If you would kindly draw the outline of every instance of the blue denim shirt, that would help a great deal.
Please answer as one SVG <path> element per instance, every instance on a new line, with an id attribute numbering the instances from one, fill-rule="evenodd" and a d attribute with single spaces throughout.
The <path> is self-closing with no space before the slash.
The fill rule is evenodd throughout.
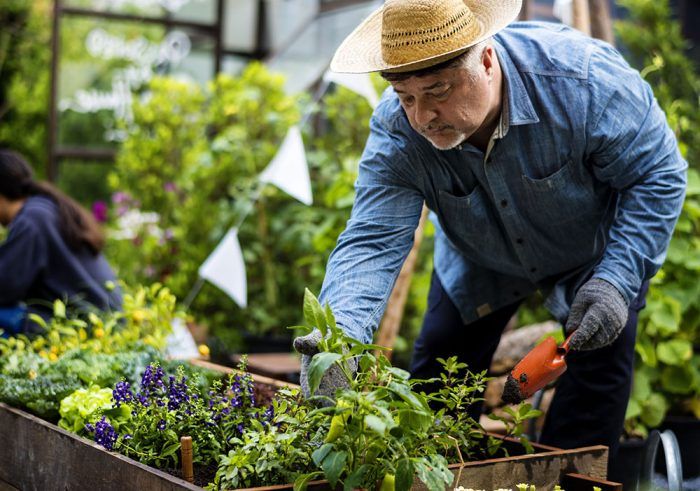
<path id="1" fill-rule="evenodd" d="M 437 224 L 433 267 L 466 324 L 542 289 L 547 296 L 546 307 L 563 323 L 578 287 L 591 276 L 613 283 L 629 303 L 636 295 L 642 282 L 652 277 L 662 264 L 684 197 L 687 164 L 680 155 L 675 138 L 649 87 L 613 47 L 558 24 L 529 22 L 513 24 L 494 37 L 494 46 L 504 75 L 508 131 L 495 142 L 488 156 L 468 143 L 447 151 L 439 151 L 411 127 L 394 91 L 388 88 L 370 120 L 371 131 L 361 160 L 352 215 L 329 261 L 320 300 L 331 305 L 339 322 L 352 337 L 370 342 L 402 264 L 411 247 L 424 200 Z"/>

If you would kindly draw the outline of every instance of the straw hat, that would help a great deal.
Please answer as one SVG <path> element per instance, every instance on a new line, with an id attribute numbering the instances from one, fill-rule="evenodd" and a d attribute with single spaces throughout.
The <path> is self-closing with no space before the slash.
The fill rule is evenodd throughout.
<path id="1" fill-rule="evenodd" d="M 521 9 L 521 0 L 386 0 L 383 6 L 371 14 L 346 38 L 337 50 L 331 62 L 331 70 L 343 73 L 365 73 L 377 71 L 398 72 L 412 71 L 438 64 L 462 53 L 468 48 L 490 37 L 515 19 Z"/>

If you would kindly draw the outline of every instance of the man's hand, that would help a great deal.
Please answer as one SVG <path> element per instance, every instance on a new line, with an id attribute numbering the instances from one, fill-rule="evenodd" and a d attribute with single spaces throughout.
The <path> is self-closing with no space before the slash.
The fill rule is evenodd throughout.
<path id="1" fill-rule="evenodd" d="M 575 330 L 569 345 L 571 349 L 584 351 L 597 349 L 611 344 L 618 336 L 627 322 L 629 306 L 615 286 L 604 280 L 597 278 L 593 278 L 585 283 L 578 291 L 572 305 L 566 325 L 566 332 L 570 333 Z"/>
<path id="2" fill-rule="evenodd" d="M 308 335 L 295 338 L 293 344 L 296 351 L 302 354 L 300 380 L 303 395 L 307 398 L 311 396 L 308 378 L 308 373 L 313 355 L 319 352 L 318 348 L 318 344 L 321 339 L 321 334 L 319 330 L 315 330 Z M 313 395 L 316 396 L 325 396 L 333 398 L 337 389 L 342 388 L 349 388 L 349 381 L 337 364 L 333 364 L 328 369 L 323 376 L 317 390 Z M 349 364 L 353 370 L 356 365 L 352 359 Z"/>

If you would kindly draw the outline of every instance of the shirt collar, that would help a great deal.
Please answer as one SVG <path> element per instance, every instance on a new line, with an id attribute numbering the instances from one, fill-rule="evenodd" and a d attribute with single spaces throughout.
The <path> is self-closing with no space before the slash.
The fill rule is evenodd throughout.
<path id="1" fill-rule="evenodd" d="M 519 125 L 539 122 L 539 119 L 519 72 L 514 64 L 507 51 L 498 41 L 494 40 L 494 45 L 498 58 L 503 76 L 503 81 L 505 86 L 501 116 L 507 123 L 506 128 L 511 125 Z"/>

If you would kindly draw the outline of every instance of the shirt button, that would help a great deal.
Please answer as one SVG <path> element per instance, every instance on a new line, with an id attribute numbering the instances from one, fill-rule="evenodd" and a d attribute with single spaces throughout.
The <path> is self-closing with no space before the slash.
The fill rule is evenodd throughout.
<path id="1" fill-rule="evenodd" d="M 500 201 L 500 203 L 503 208 L 507 207 L 508 205 L 508 201 L 504 199 Z"/>
<path id="2" fill-rule="evenodd" d="M 538 270 L 537 269 L 536 267 L 532 267 L 531 269 L 530 267 L 530 272 L 533 273 L 534 273 Z"/>
<path id="3" fill-rule="evenodd" d="M 520 237 L 516 239 L 516 243 L 522 245 L 524 242 L 523 238 L 520 238 Z"/>

